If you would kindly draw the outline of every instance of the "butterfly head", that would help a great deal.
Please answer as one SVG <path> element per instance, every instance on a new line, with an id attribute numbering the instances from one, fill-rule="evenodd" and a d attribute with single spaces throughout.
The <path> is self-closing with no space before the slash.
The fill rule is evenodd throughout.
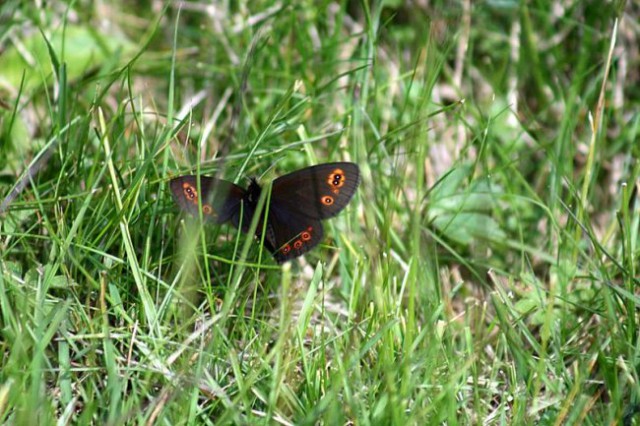
<path id="1" fill-rule="evenodd" d="M 247 190 L 247 194 L 246 197 L 249 203 L 257 203 L 259 199 L 261 192 L 261 188 L 256 179 L 255 178 L 251 178 L 250 183 Z"/>

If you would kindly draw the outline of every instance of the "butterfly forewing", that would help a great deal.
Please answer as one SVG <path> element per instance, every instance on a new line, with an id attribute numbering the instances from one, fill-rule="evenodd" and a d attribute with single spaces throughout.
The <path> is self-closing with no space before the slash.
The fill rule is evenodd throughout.
<path id="1" fill-rule="evenodd" d="M 325 219 L 337 215 L 349 202 L 357 189 L 360 179 L 358 166 L 353 163 L 343 162 L 327 163 L 306 168 L 278 178 L 272 183 L 271 206 L 275 205 L 281 210 L 291 211 L 300 216 L 316 219 Z"/>
<path id="2" fill-rule="evenodd" d="M 239 209 L 246 191 L 242 188 L 228 181 L 204 176 L 200 176 L 200 192 L 198 192 L 198 184 L 196 175 L 185 175 L 171 180 L 170 185 L 171 191 L 174 199 L 181 209 L 195 216 L 198 216 L 199 202 L 202 207 L 202 212 L 204 217 L 217 223 L 223 223 L 230 219 Z M 205 194 L 202 197 L 198 194 Z"/>

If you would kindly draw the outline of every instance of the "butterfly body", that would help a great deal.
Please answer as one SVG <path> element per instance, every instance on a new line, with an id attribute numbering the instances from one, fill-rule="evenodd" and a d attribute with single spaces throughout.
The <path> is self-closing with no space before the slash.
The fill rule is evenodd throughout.
<path id="1" fill-rule="evenodd" d="M 359 184 L 359 168 L 355 163 L 340 162 L 322 164 L 302 169 L 275 179 L 272 184 L 268 204 L 262 210 L 256 236 L 261 240 L 264 220 L 266 220 L 266 232 L 264 236 L 264 245 L 273 255 L 277 262 L 282 263 L 304 254 L 318 244 L 323 238 L 322 220 L 336 216 L 348 204 Z M 171 180 L 170 187 L 175 200 L 182 210 L 197 216 L 201 204 L 203 216 L 218 223 L 229 222 L 246 233 L 257 210 L 259 201 L 263 188 L 253 179 L 247 189 L 227 181 L 210 177 L 200 176 L 198 194 L 198 177 L 194 175 L 186 175 Z"/>

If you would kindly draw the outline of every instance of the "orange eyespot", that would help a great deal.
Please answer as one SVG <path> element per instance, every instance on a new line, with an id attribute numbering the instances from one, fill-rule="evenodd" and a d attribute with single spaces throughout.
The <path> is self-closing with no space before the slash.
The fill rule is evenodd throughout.
<path id="1" fill-rule="evenodd" d="M 287 244 L 281 248 L 281 250 L 282 254 L 286 255 L 287 254 L 291 251 L 291 246 L 288 244 Z"/>
<path id="2" fill-rule="evenodd" d="M 344 173 L 342 169 L 335 169 L 332 173 L 328 175 L 327 182 L 330 186 L 337 188 L 341 188 L 344 184 L 345 182 L 345 178 Z"/>
<path id="3" fill-rule="evenodd" d="M 197 202 L 197 192 L 193 186 L 187 183 L 183 183 L 183 190 L 185 197 L 191 200 L 196 200 Z"/>
<path id="4" fill-rule="evenodd" d="M 311 233 L 307 231 L 305 231 L 300 234 L 301 236 L 302 241 L 309 241 L 311 238 Z"/>
<path id="5" fill-rule="evenodd" d="M 322 204 L 326 205 L 324 206 L 329 206 L 333 204 L 334 202 L 334 198 L 330 196 L 323 196 L 321 200 Z"/>
<path id="6" fill-rule="evenodd" d="M 301 248 L 302 248 L 303 244 L 301 240 L 296 240 L 293 245 L 294 248 L 298 250 Z"/>
<path id="7" fill-rule="evenodd" d="M 206 204 L 202 206 L 202 210 L 204 214 L 209 215 L 211 215 L 213 212 L 213 208 L 208 204 Z"/>

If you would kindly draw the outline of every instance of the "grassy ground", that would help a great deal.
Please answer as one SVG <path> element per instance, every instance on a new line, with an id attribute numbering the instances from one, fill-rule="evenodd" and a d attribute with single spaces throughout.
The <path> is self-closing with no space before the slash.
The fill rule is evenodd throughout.
<path id="1" fill-rule="evenodd" d="M 589 1 L 388 2 L 386 6 L 356 2 L 205 2 L 201 3 L 125 2 L 8 2 L 0 3 L 0 301 L 0 422 L 18 424 L 52 423 L 271 424 L 636 424 L 639 420 L 638 275 L 640 82 L 640 9 L 637 3 Z M 197 171 L 246 184 L 252 175 L 262 182 L 309 165 L 346 160 L 359 164 L 363 180 L 355 197 L 339 216 L 326 222 L 324 243 L 300 259 L 279 267 L 257 242 L 227 225 L 203 225 L 180 214 L 167 188 L 170 177 Z"/>

